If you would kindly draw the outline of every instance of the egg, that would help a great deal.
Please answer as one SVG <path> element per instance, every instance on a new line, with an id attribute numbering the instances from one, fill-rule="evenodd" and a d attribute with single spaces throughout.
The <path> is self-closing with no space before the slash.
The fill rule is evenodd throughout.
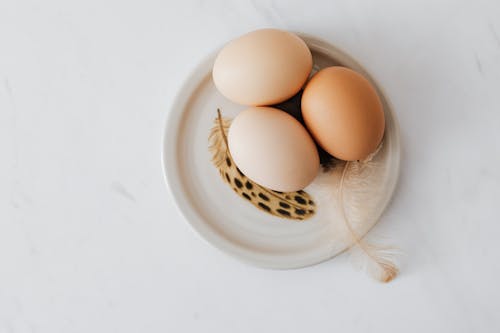
<path id="1" fill-rule="evenodd" d="M 229 150 L 236 165 L 246 176 L 258 184 L 270 189 L 278 191 L 288 192 L 301 190 L 313 181 L 319 171 L 319 158 L 315 144 L 307 131 L 295 118 L 283 111 L 269 107 L 252 107 L 240 113 L 233 120 L 228 133 L 228 140 Z"/>
<path id="2" fill-rule="evenodd" d="M 319 145 L 330 154 L 339 159 L 350 161 L 365 159 L 371 153 L 375 151 L 383 138 L 385 123 L 383 108 L 381 101 L 375 89 L 367 79 L 360 74 L 348 68 L 337 66 L 333 66 L 321 70 L 314 75 L 304 88 L 301 102 L 302 114 L 305 123 L 311 134 Z"/>
<path id="3" fill-rule="evenodd" d="M 212 75 L 214 83 L 220 93 L 233 102 L 244 105 L 255 106 L 269 105 L 279 103 L 296 94 L 302 87 L 306 81 L 312 68 L 312 55 L 304 41 L 294 34 L 285 31 L 274 29 L 263 29 L 248 33 L 228 43 L 218 54 L 214 63 Z"/>

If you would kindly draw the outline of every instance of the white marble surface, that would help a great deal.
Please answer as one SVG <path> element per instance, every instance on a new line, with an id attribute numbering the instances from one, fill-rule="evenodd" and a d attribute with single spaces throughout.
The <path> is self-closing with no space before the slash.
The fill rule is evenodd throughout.
<path id="1" fill-rule="evenodd" d="M 39 1 L 1 0 L 0 11 L 0 332 L 476 332 L 500 331 L 500 261 L 500 3 L 496 1 L 181 1 Z M 385 89 L 399 117 L 404 145 L 401 178 L 394 201 L 376 231 L 390 235 L 404 252 L 401 275 L 392 283 L 383 286 L 352 269 L 345 256 L 301 271 L 274 271 L 258 269 L 234 261 L 199 239 L 180 216 L 163 181 L 160 157 L 162 130 L 172 100 L 189 71 L 209 52 L 227 40 L 252 29 L 269 26 L 310 33 L 338 45 L 363 63 Z"/>

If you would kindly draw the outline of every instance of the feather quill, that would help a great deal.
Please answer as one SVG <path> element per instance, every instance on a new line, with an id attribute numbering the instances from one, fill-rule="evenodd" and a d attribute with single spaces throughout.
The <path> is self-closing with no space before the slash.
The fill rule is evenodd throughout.
<path id="1" fill-rule="evenodd" d="M 357 234 L 347 211 L 344 198 L 344 190 L 348 181 L 355 182 L 349 188 L 363 191 L 369 181 L 371 173 L 378 167 L 373 159 L 380 149 L 380 146 L 377 151 L 371 155 L 364 161 L 346 162 L 343 168 L 338 191 L 338 197 L 341 214 L 347 230 L 351 238 L 351 253 L 354 264 L 368 273 L 377 280 L 384 283 L 389 282 L 395 278 L 399 271 L 395 263 L 395 256 L 398 252 L 396 248 L 389 246 L 380 245 L 369 242 L 365 239 Z M 364 207 L 370 209 L 366 205 L 369 200 L 363 199 L 361 195 L 354 190 L 354 195 L 351 197 L 358 197 L 358 200 L 350 200 L 351 211 L 355 211 L 354 207 Z"/>

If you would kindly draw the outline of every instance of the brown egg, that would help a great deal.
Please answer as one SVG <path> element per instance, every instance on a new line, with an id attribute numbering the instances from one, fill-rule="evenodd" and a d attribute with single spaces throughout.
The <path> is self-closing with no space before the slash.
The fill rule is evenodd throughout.
<path id="1" fill-rule="evenodd" d="M 269 107 L 252 107 L 240 113 L 233 121 L 229 129 L 228 138 L 229 149 L 235 163 L 246 176 L 257 183 L 272 190 L 288 192 L 301 190 L 314 180 L 319 170 L 319 159 L 317 150 L 313 141 L 306 129 L 295 118 L 283 111 Z"/>
<path id="2" fill-rule="evenodd" d="M 216 58 L 213 69 L 213 80 L 217 88 L 225 97 L 238 104 L 255 106 L 279 103 L 296 94 L 302 87 L 306 81 L 312 68 L 312 55 L 304 41 L 297 36 L 289 32 L 275 29 L 260 29 L 246 34 L 228 43 L 219 53 Z"/>
<path id="3" fill-rule="evenodd" d="M 335 66 L 322 69 L 311 78 L 304 90 L 301 103 L 303 118 L 308 129 L 318 144 L 325 150 L 336 158 L 349 161 L 365 159 L 370 153 L 374 152 L 380 143 L 384 134 L 385 122 L 382 103 L 375 89 L 368 80 L 358 73 L 345 67 Z"/>

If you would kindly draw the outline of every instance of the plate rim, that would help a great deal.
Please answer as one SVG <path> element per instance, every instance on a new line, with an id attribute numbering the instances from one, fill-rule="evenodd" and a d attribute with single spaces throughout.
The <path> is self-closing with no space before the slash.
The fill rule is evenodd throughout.
<path id="1" fill-rule="evenodd" d="M 347 248 L 341 252 L 314 259 L 304 258 L 295 261 L 273 260 L 268 256 L 249 251 L 225 238 L 213 231 L 194 210 L 189 203 L 186 192 L 174 190 L 182 187 L 180 179 L 177 179 L 178 169 L 177 163 L 169 163 L 168 158 L 177 158 L 177 139 L 185 105 L 199 86 L 199 84 L 192 85 L 192 81 L 201 82 L 207 75 L 205 69 L 220 49 L 219 47 L 205 56 L 189 73 L 177 92 L 170 106 L 163 128 L 161 159 L 164 180 L 175 202 L 176 208 L 181 214 L 191 228 L 199 237 L 212 246 L 238 260 L 261 268 L 280 269 L 293 269 L 316 265 L 333 258 L 347 250 Z M 401 140 L 399 124 L 397 117 L 393 110 L 392 103 L 383 89 L 364 67 L 355 59 L 334 44 L 309 34 L 298 32 L 292 32 L 304 39 L 306 43 L 314 43 L 317 48 L 327 47 L 330 51 L 334 51 L 346 57 L 362 69 L 364 75 L 372 82 L 383 97 L 390 111 L 393 120 L 395 139 L 395 146 L 398 156 L 395 165 L 395 176 L 393 182 L 389 187 L 387 199 L 383 204 L 384 207 L 377 220 L 365 235 L 375 226 L 386 211 L 392 200 L 400 177 L 401 151 Z"/>

